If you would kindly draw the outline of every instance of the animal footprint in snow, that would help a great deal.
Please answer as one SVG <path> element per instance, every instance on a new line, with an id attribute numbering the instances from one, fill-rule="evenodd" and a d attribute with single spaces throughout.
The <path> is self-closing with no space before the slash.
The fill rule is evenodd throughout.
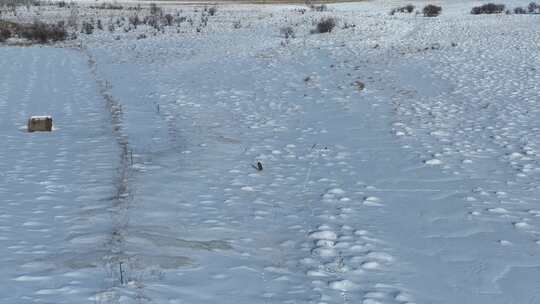
<path id="1" fill-rule="evenodd" d="M 369 253 L 365 256 L 371 259 L 376 260 L 380 262 L 384 262 L 389 263 L 394 261 L 394 258 L 389 254 L 383 252 L 379 252 L 373 251 Z"/>
<path id="2" fill-rule="evenodd" d="M 332 289 L 342 291 L 348 291 L 356 289 L 358 286 L 352 282 L 348 280 L 341 280 L 339 281 L 330 282 L 328 286 Z"/>
<path id="3" fill-rule="evenodd" d="M 363 203 L 365 206 L 378 207 L 383 206 L 383 204 L 381 204 L 381 200 L 377 197 L 373 196 L 368 196 L 370 197 L 365 197 Z"/>
<path id="4" fill-rule="evenodd" d="M 508 210 L 505 209 L 500 207 L 495 207 L 497 208 L 491 208 L 487 209 L 489 212 L 499 214 L 505 214 L 509 213 Z"/>
<path id="5" fill-rule="evenodd" d="M 513 244 L 509 241 L 505 240 L 499 240 L 498 243 L 503 246 L 510 246 Z"/>
<path id="6" fill-rule="evenodd" d="M 309 238 L 319 240 L 325 240 L 336 241 L 337 239 L 338 238 L 336 233 L 332 231 L 324 230 L 322 231 L 316 231 L 309 234 Z"/>
<path id="7" fill-rule="evenodd" d="M 374 261 L 370 261 L 362 263 L 361 267 L 368 270 L 372 270 L 380 268 L 381 266 L 378 262 Z"/>
<path id="8" fill-rule="evenodd" d="M 338 254 L 334 248 L 319 247 L 312 249 L 312 253 L 321 257 L 326 258 L 332 257 L 336 257 Z"/>
<path id="9" fill-rule="evenodd" d="M 532 209 L 528 211 L 528 213 L 536 217 L 540 217 L 540 210 L 534 210 Z"/>
<path id="10" fill-rule="evenodd" d="M 513 225 L 515 228 L 520 229 L 531 229 L 532 227 L 531 225 L 525 222 L 514 222 Z"/>
<path id="11" fill-rule="evenodd" d="M 328 275 L 325 272 L 317 270 L 310 270 L 309 271 L 308 270 L 306 274 L 307 276 L 316 277 L 325 277 Z"/>
<path id="12" fill-rule="evenodd" d="M 433 166 L 442 165 L 443 162 L 441 160 L 434 158 L 435 159 L 426 160 L 423 162 L 427 165 Z"/>

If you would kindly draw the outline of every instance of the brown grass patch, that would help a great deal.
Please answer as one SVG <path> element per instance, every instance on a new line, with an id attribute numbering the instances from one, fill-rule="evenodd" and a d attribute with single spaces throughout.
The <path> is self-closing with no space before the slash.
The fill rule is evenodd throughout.
<path id="1" fill-rule="evenodd" d="M 58 24 L 54 25 L 37 22 L 30 24 L 22 23 L 18 23 L 10 21 L 0 20 L 0 32 L 2 32 L 4 37 L 16 37 L 23 38 L 36 43 L 46 43 L 51 41 L 53 42 L 66 40 L 67 36 L 67 32 L 63 24 Z"/>

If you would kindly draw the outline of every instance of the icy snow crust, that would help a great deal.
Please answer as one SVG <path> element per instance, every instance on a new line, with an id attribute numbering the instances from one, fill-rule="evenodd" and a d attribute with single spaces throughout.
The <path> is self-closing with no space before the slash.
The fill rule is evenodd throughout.
<path id="1" fill-rule="evenodd" d="M 403 2 L 331 5 L 331 12 L 298 14 L 289 6 L 222 6 L 202 34 L 191 30 L 136 40 L 136 33 L 82 35 L 82 50 L 43 48 L 0 48 L 0 122 L 2 141 L 0 148 L 0 268 L 0 298 L 2 303 L 515 303 L 536 303 L 538 296 L 540 230 L 538 132 L 539 37 L 537 16 L 469 16 L 470 2 L 443 2 L 443 15 L 433 19 L 401 14 L 389 16 L 387 11 Z M 57 130 L 49 134 L 28 134 L 22 129 L 29 115 L 52 114 Z M 357 27 L 337 30 L 332 34 L 310 35 L 311 22 L 327 14 Z M 297 38 L 284 43 L 278 27 L 297 23 Z M 231 22 L 241 19 L 243 27 L 234 30 Z M 264 165 L 261 172 L 252 167 L 258 160 Z M 354 82 L 359 80 L 366 84 L 360 92 Z"/>

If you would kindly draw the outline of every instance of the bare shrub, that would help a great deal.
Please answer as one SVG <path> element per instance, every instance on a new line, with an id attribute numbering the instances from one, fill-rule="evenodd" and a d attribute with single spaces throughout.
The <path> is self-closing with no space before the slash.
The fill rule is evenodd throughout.
<path id="1" fill-rule="evenodd" d="M 93 23 L 85 21 L 83 21 L 81 29 L 81 33 L 87 34 L 88 35 L 93 34 L 94 28 L 94 27 Z"/>
<path id="2" fill-rule="evenodd" d="M 3 42 L 10 38 L 12 35 L 11 31 L 9 29 L 5 28 L 0 28 L 0 42 Z"/>
<path id="3" fill-rule="evenodd" d="M 137 4 L 137 6 L 131 6 L 127 7 L 127 10 L 131 10 L 140 11 L 142 10 L 142 8 L 140 4 Z"/>
<path id="4" fill-rule="evenodd" d="M 295 32 L 293 27 L 291 26 L 287 26 L 280 28 L 280 32 L 282 36 L 286 39 L 293 38 L 295 38 Z"/>
<path id="5" fill-rule="evenodd" d="M 328 8 L 326 4 L 322 4 L 320 5 L 310 5 L 310 9 L 314 11 L 321 12 L 329 11 L 328 10 Z"/>
<path id="6" fill-rule="evenodd" d="M 394 15 L 396 12 L 403 13 L 411 13 L 414 11 L 415 7 L 414 5 L 410 4 L 407 5 L 402 7 L 398 7 L 391 10 L 390 15 Z"/>
<path id="7" fill-rule="evenodd" d="M 408 13 L 412 13 L 414 11 L 415 7 L 414 5 L 410 4 L 409 4 L 404 7 L 406 12 Z"/>
<path id="8" fill-rule="evenodd" d="M 473 7 L 471 11 L 471 14 L 475 15 L 484 14 L 498 14 L 504 12 L 505 8 L 505 4 L 499 4 L 489 3 L 477 7 Z"/>
<path id="9" fill-rule="evenodd" d="M 144 19 L 143 23 L 144 23 L 154 28 L 159 30 L 160 27 L 159 18 L 157 15 L 152 15 L 150 16 L 146 16 Z"/>
<path id="10" fill-rule="evenodd" d="M 37 21 L 30 25 L 22 25 L 18 27 L 18 34 L 22 37 L 32 41 L 42 43 L 46 43 L 50 41 L 64 41 L 67 37 L 67 31 L 62 27 L 58 25 L 50 25 Z"/>
<path id="11" fill-rule="evenodd" d="M 91 5 L 90 8 L 94 9 L 113 10 L 119 10 L 123 9 L 123 6 L 117 3 L 114 3 L 104 2 L 98 5 Z"/>
<path id="12" fill-rule="evenodd" d="M 167 26 L 171 26 L 174 20 L 174 19 L 173 15 L 169 14 L 166 14 L 164 17 L 165 23 Z"/>
<path id="13" fill-rule="evenodd" d="M 204 12 L 201 14 L 200 27 L 206 27 L 208 24 L 208 14 L 207 16 Z"/>
<path id="14" fill-rule="evenodd" d="M 16 8 L 20 6 L 24 6 L 28 8 L 32 6 L 38 6 L 40 5 L 39 1 L 35 0 L 0 0 L 0 7 L 4 6 L 5 7 L 9 10 L 15 13 L 16 13 Z"/>
<path id="15" fill-rule="evenodd" d="M 163 12 L 162 8 L 158 6 L 154 3 L 151 3 L 150 6 L 150 14 L 154 16 L 161 15 L 163 14 Z"/>
<path id="16" fill-rule="evenodd" d="M 528 6 L 528 13 L 533 14 L 540 14 L 540 5 L 535 3 L 536 2 L 530 2 Z"/>
<path id="17" fill-rule="evenodd" d="M 179 16 L 175 18 L 174 22 L 179 25 L 182 23 L 187 21 L 187 17 L 183 16 Z"/>
<path id="18" fill-rule="evenodd" d="M 342 29 L 344 29 L 355 28 L 356 26 L 356 24 L 345 22 L 342 27 Z"/>
<path id="19" fill-rule="evenodd" d="M 77 8 L 75 7 L 70 10 L 70 14 L 68 17 L 67 23 L 69 27 L 73 28 L 77 28 L 79 19 L 79 13 Z"/>
<path id="20" fill-rule="evenodd" d="M 134 15 L 129 17 L 128 20 L 129 24 L 133 25 L 135 28 L 142 23 L 142 22 L 137 14 Z"/>
<path id="21" fill-rule="evenodd" d="M 312 30 L 312 33 L 330 33 L 335 28 L 336 24 L 336 20 L 332 17 L 327 17 L 318 21 L 314 30 Z"/>
<path id="22" fill-rule="evenodd" d="M 435 17 L 439 16 L 442 10 L 442 7 L 430 4 L 428 5 L 426 5 L 423 9 L 423 15 L 426 17 Z"/>
<path id="23" fill-rule="evenodd" d="M 516 9 L 515 7 L 513 11 L 514 13 L 515 14 L 527 14 L 527 10 L 526 10 L 522 7 L 516 7 Z"/>

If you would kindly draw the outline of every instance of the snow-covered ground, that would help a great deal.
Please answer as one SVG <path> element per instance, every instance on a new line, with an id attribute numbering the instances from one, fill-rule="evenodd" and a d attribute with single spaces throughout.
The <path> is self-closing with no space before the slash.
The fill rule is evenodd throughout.
<path id="1" fill-rule="evenodd" d="M 2 136 L 2 144 L 0 150 L 0 193 L 2 200 L 0 215 L 1 266 L 2 270 L 0 293 L 2 303 L 28 303 L 35 302 L 58 303 L 75 303 L 94 296 L 96 291 L 108 285 L 110 275 L 96 268 L 107 255 L 111 233 L 115 228 L 115 211 L 111 199 L 117 188 L 115 184 L 120 153 L 111 131 L 112 127 L 102 98 L 98 93 L 95 82 L 90 76 L 87 60 L 77 51 L 51 48 L 1 48 L 0 65 L 2 69 L 0 84 L 0 105 Z M 41 113 L 51 114 L 54 118 L 55 131 L 49 134 L 26 133 L 26 121 L 29 116 Z"/>
<path id="2" fill-rule="evenodd" d="M 0 148 L 0 254 L 0 298 L 2 303 L 516 303 L 540 303 L 540 171 L 539 72 L 539 15 L 503 15 L 475 16 L 468 14 L 475 1 L 439 1 L 444 13 L 435 19 L 413 14 L 388 15 L 391 8 L 408 4 L 402 1 L 331 4 L 329 12 L 298 11 L 299 6 L 220 5 L 216 15 L 208 17 L 208 26 L 200 26 L 201 7 L 169 5 L 166 10 L 195 20 L 159 32 L 142 24 L 136 29 L 93 32 L 61 47 L 0 48 L 0 121 L 2 144 Z M 56 129 L 50 134 L 26 133 L 23 126 L 30 115 L 53 114 Z M 338 19 L 338 27 L 331 34 L 310 34 L 313 22 L 328 15 Z M 103 12 L 80 9 L 81 16 L 103 17 L 105 28 L 124 12 Z M 284 40 L 279 28 L 292 25 L 297 37 Z M 41 7 L 42 15 L 57 16 L 63 13 Z M 505 3 L 510 7 L 528 5 L 520 0 Z M 18 18 L 29 18 L 32 12 L 20 13 Z M 426 2 L 413 2 L 419 10 Z"/>

